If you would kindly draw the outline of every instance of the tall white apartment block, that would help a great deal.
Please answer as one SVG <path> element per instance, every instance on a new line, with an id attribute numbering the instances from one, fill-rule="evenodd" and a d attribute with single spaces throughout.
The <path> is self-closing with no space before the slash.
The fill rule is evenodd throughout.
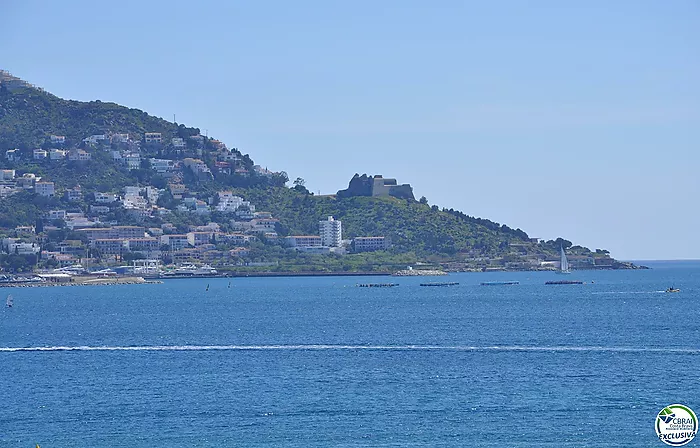
<path id="1" fill-rule="evenodd" d="M 335 247 L 340 247 L 342 242 L 342 223 L 340 220 L 336 220 L 330 215 L 326 221 L 319 221 L 319 229 L 321 238 L 322 246 Z"/>

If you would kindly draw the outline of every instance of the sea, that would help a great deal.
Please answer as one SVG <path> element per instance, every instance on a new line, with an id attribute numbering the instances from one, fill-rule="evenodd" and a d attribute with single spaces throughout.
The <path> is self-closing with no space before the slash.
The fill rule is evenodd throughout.
<path id="1" fill-rule="evenodd" d="M 334 277 L 171 279 L 161 284 L 0 289 L 3 305 L 6 294 L 14 295 L 14 306 L 0 311 L 0 447 L 17 447 L 299 447 L 661 447 L 654 425 L 657 414 L 666 405 L 680 403 L 700 413 L 700 262 L 645 262 L 651 270 L 577 271 L 567 276 L 541 272 L 460 273 L 442 277 Z M 583 280 L 583 285 L 545 285 L 546 280 Z M 399 283 L 391 288 L 361 288 L 358 283 Z M 450 287 L 424 287 L 421 282 L 459 282 Z M 481 286 L 492 281 L 519 281 L 517 286 Z M 671 286 L 681 289 L 678 293 L 663 292 Z M 687 446 L 700 446 L 699 437 Z"/>

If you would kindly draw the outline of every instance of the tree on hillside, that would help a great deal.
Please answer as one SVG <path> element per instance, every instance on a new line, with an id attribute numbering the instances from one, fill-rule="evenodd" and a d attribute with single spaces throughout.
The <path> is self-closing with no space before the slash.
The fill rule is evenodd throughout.
<path id="1" fill-rule="evenodd" d="M 293 189 L 298 192 L 304 194 L 310 194 L 309 190 L 305 187 L 305 181 L 303 178 L 299 177 L 293 182 L 294 186 Z"/>

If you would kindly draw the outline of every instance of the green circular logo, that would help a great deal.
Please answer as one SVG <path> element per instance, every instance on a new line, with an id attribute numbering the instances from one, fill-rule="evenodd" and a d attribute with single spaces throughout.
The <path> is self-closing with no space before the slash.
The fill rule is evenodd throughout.
<path id="1" fill-rule="evenodd" d="M 655 428 L 657 435 L 661 441 L 670 446 L 681 446 L 691 442 L 697 433 L 698 425 L 697 417 L 691 408 L 680 404 L 672 404 L 662 409 L 658 414 L 656 418 Z"/>

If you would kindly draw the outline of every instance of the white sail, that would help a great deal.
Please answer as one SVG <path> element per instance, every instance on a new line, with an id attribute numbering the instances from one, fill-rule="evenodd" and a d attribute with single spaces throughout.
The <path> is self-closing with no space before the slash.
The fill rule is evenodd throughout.
<path id="1" fill-rule="evenodd" d="M 560 254 L 561 258 L 560 265 L 560 270 L 562 273 L 566 273 L 570 272 L 568 261 L 565 252 L 562 245 L 561 245 L 560 250 Z"/>
<path id="2" fill-rule="evenodd" d="M 7 297 L 6 302 L 7 307 L 12 307 L 13 305 L 13 297 L 10 293 Z"/>

